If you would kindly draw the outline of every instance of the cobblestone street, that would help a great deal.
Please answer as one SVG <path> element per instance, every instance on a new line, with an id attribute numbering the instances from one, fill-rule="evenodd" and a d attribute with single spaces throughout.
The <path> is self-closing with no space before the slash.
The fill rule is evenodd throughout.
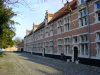
<path id="1" fill-rule="evenodd" d="M 80 64 L 68 63 L 64 61 L 59 60 L 45 57 L 40 56 L 32 55 L 28 53 L 5 53 L 4 57 L 2 59 L 0 56 L 0 75 L 100 75 L 100 68 L 98 67 L 91 66 L 87 65 Z M 5 63 L 6 65 L 3 64 Z"/>

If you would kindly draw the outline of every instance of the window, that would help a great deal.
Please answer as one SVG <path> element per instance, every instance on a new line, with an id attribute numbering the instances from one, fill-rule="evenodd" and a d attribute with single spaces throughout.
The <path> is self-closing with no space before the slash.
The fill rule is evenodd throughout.
<path id="1" fill-rule="evenodd" d="M 80 36 L 81 40 L 80 38 L 81 42 L 81 43 L 88 42 L 88 35 L 82 35 Z"/>
<path id="2" fill-rule="evenodd" d="M 73 36 L 73 42 L 74 44 L 78 43 L 78 40 L 76 35 L 74 38 Z"/>
<path id="3" fill-rule="evenodd" d="M 97 11 L 98 21 L 100 21 L 100 2 L 97 2 L 96 5 L 97 10 L 96 13 Z"/>
<path id="4" fill-rule="evenodd" d="M 98 32 L 97 35 L 96 39 L 97 37 L 97 55 L 100 56 L 100 32 Z"/>
<path id="5" fill-rule="evenodd" d="M 62 20 L 60 20 L 59 22 L 58 20 L 57 27 L 58 29 L 57 30 L 58 34 L 62 33 Z"/>
<path id="6" fill-rule="evenodd" d="M 61 54 L 63 47 L 63 40 L 62 39 L 58 39 L 58 52 Z"/>
<path id="7" fill-rule="evenodd" d="M 79 4 L 79 5 L 85 2 L 85 0 L 78 0 Z"/>
<path id="8" fill-rule="evenodd" d="M 81 55 L 84 56 L 88 56 L 88 44 L 81 44 Z"/>
<path id="9" fill-rule="evenodd" d="M 45 37 L 48 37 L 48 27 L 46 27 L 45 32 L 46 32 Z"/>
<path id="10" fill-rule="evenodd" d="M 50 52 L 53 53 L 54 47 L 54 42 L 52 41 L 50 41 L 49 45 L 50 43 Z"/>
<path id="11" fill-rule="evenodd" d="M 45 52 L 48 53 L 48 42 L 45 42 Z"/>
<path id="12" fill-rule="evenodd" d="M 65 46 L 65 51 L 66 55 L 69 55 L 70 53 L 70 38 L 65 38 L 65 42 L 64 40 Z"/>
<path id="13" fill-rule="evenodd" d="M 100 11 L 98 14 L 98 19 L 100 22 Z"/>
<path id="14" fill-rule="evenodd" d="M 80 37 L 80 41 L 81 43 L 80 42 L 81 50 L 81 55 L 84 56 L 88 56 L 88 35 L 86 33 L 85 35 L 81 35 Z"/>
<path id="15" fill-rule="evenodd" d="M 53 25 L 54 24 L 50 25 L 50 36 L 53 36 Z"/>
<path id="16" fill-rule="evenodd" d="M 64 18 L 64 31 L 67 32 L 69 31 L 69 17 L 65 17 L 67 18 Z"/>
<path id="17" fill-rule="evenodd" d="M 58 41 L 58 45 L 62 45 L 63 41 L 64 40 L 60 39 Z"/>
<path id="18" fill-rule="evenodd" d="M 97 10 L 100 10 L 100 2 L 97 2 Z"/>
<path id="19" fill-rule="evenodd" d="M 97 49 L 98 47 L 97 51 L 97 55 L 100 56 L 100 41 L 97 45 Z"/>
<path id="20" fill-rule="evenodd" d="M 78 12 L 80 12 L 80 23 L 81 25 L 79 26 L 83 26 L 87 25 L 87 12 L 85 7 L 84 9 L 82 9 Z"/>
<path id="21" fill-rule="evenodd" d="M 97 42 L 99 42 L 100 40 L 100 32 L 98 32 L 97 35 Z"/>
<path id="22" fill-rule="evenodd" d="M 81 0 L 81 4 L 84 3 L 85 0 Z"/>

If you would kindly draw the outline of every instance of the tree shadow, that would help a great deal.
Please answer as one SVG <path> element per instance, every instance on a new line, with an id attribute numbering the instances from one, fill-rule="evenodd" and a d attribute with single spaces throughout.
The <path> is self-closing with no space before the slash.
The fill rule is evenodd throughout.
<path id="1" fill-rule="evenodd" d="M 23 52 L 13 52 L 19 55 L 19 56 L 26 57 L 22 59 L 26 60 L 31 61 L 36 63 L 50 67 L 55 69 L 60 72 L 58 73 L 53 74 L 48 72 L 47 72 L 43 70 L 38 69 L 36 70 L 42 73 L 44 73 L 44 75 L 74 75 L 72 74 L 77 75 L 81 72 L 84 73 L 86 70 L 93 71 L 92 69 L 94 69 L 89 67 L 91 66 L 87 65 L 79 64 L 78 65 L 74 63 L 69 62 L 71 63 L 67 63 L 67 62 L 56 59 L 46 57 L 35 55 L 29 53 Z M 98 69 L 100 69 L 99 67 Z"/>

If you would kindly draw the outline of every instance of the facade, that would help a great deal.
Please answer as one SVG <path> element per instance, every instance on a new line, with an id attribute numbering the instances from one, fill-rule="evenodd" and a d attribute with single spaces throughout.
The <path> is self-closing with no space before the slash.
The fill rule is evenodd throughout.
<path id="1" fill-rule="evenodd" d="M 19 51 L 23 52 L 24 50 L 24 41 L 20 42 L 22 43 L 17 44 L 18 50 Z"/>
<path id="2" fill-rule="evenodd" d="M 73 62 L 77 61 L 82 62 L 87 62 L 92 60 L 96 62 L 98 62 L 100 59 L 100 0 L 74 0 L 69 3 L 66 3 L 65 6 L 55 13 L 54 14 L 50 14 L 47 12 L 44 20 L 32 34 L 25 37 L 25 41 L 28 39 L 26 38 L 30 38 L 30 41 L 25 42 L 28 43 L 30 47 L 30 50 L 29 48 L 25 48 L 25 51 L 29 52 L 38 53 L 42 54 L 43 53 L 48 56 L 59 57 L 63 54 L 66 58 L 66 60 L 69 60 Z M 26 44 L 24 44 L 24 47 L 27 47 Z"/>

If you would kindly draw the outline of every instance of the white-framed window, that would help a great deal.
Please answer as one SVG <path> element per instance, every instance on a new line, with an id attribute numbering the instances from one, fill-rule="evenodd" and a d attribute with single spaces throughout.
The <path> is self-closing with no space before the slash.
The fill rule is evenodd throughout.
<path id="1" fill-rule="evenodd" d="M 63 49 L 63 39 L 58 39 L 58 43 L 57 41 L 58 45 L 58 52 L 60 55 Z"/>
<path id="2" fill-rule="evenodd" d="M 87 18 L 88 20 L 87 16 L 87 12 L 86 8 L 82 8 L 84 9 L 79 10 L 80 15 L 79 19 L 81 28 L 83 26 L 85 26 L 87 25 Z"/>
<path id="3" fill-rule="evenodd" d="M 53 53 L 54 49 L 54 41 L 50 41 L 49 43 L 50 47 L 50 53 Z"/>
<path id="4" fill-rule="evenodd" d="M 97 35 L 97 40 L 99 43 L 100 39 L 100 32 L 98 32 Z"/>
<path id="5" fill-rule="evenodd" d="M 70 54 L 70 38 L 65 38 L 64 40 L 65 50 L 65 54 L 68 55 Z"/>
<path id="6" fill-rule="evenodd" d="M 96 10 L 97 8 L 96 12 L 98 20 L 99 22 L 100 20 L 100 1 L 99 1 L 97 2 L 96 3 Z"/>
<path id="7" fill-rule="evenodd" d="M 45 52 L 48 53 L 48 48 L 49 44 L 47 40 L 45 43 Z"/>
<path id="8" fill-rule="evenodd" d="M 88 56 L 88 44 L 87 43 L 83 43 L 79 46 L 81 46 L 81 55 L 84 56 Z"/>
<path id="9" fill-rule="evenodd" d="M 45 37 L 48 37 L 48 29 L 50 28 L 46 27 L 45 30 Z"/>
<path id="10" fill-rule="evenodd" d="M 57 24 L 57 33 L 60 34 L 62 33 L 62 20 L 59 20 Z"/>
<path id="11" fill-rule="evenodd" d="M 77 36 L 74 36 L 73 39 L 73 44 L 77 44 L 78 43 L 78 39 Z"/>
<path id="12" fill-rule="evenodd" d="M 69 16 L 68 16 L 64 18 L 64 31 L 67 32 L 68 32 L 70 28 L 69 25 Z"/>
<path id="13" fill-rule="evenodd" d="M 80 42 L 82 43 L 86 43 L 87 42 L 88 44 L 88 35 L 87 34 L 85 35 L 80 35 Z"/>
<path id="14" fill-rule="evenodd" d="M 97 32 L 96 38 L 97 46 L 97 56 L 99 56 L 100 58 L 100 32 Z"/>
<path id="15" fill-rule="evenodd" d="M 58 45 L 62 45 L 63 43 L 63 39 L 58 39 Z"/>
<path id="16" fill-rule="evenodd" d="M 88 35 L 86 34 L 82 35 L 80 35 L 80 48 L 81 56 L 88 56 L 88 51 L 89 53 L 88 48 L 88 42 L 89 44 L 88 39 Z"/>
<path id="17" fill-rule="evenodd" d="M 100 56 L 100 42 L 98 43 L 97 44 L 97 56 Z"/>
<path id="18" fill-rule="evenodd" d="M 54 35 L 53 30 L 53 24 L 51 24 L 50 27 L 50 36 L 53 36 Z"/>

